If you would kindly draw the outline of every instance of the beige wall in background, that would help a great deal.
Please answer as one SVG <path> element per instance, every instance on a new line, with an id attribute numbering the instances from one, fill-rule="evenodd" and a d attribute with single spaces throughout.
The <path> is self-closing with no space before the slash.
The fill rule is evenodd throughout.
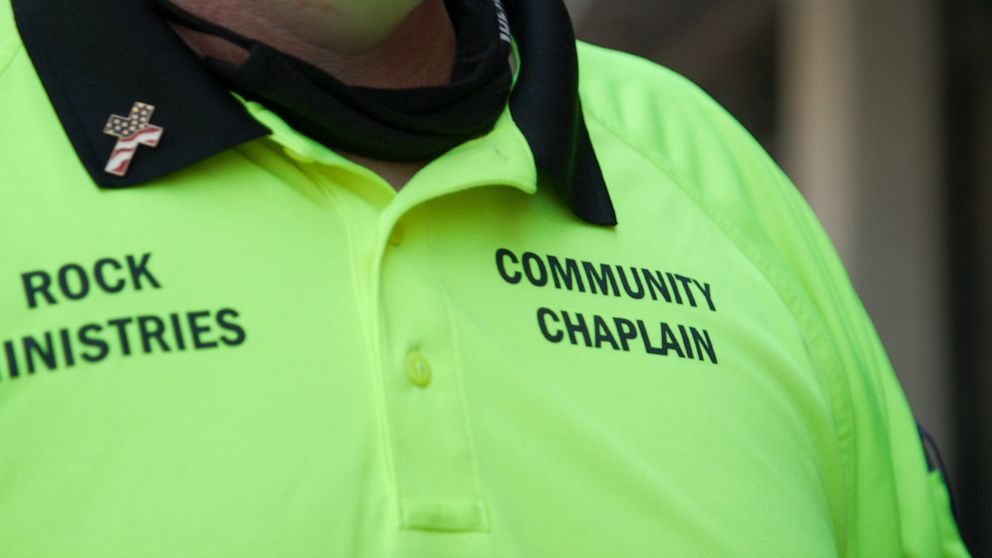
<path id="1" fill-rule="evenodd" d="M 951 367 L 948 338 L 949 307 L 945 226 L 942 111 L 938 16 L 935 1 L 784 0 L 781 49 L 783 166 L 800 186 L 834 240 L 886 346 L 917 417 L 940 442 L 950 469 L 955 467 L 951 398 Z"/>

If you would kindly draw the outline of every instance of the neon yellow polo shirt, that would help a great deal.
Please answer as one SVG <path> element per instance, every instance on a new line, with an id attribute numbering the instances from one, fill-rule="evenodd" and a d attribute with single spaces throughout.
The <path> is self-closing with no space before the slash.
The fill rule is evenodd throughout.
<path id="1" fill-rule="evenodd" d="M 248 104 L 250 115 L 273 132 L 134 189 L 97 189 L 72 149 L 3 2 L 0 6 L 0 422 L 0 555 L 7 557 L 510 557 L 690 556 L 823 557 L 965 556 L 938 475 L 928 473 L 912 417 L 880 343 L 826 236 L 800 195 L 751 137 L 718 106 L 681 77 L 631 56 L 580 45 L 581 91 L 586 120 L 620 222 L 613 228 L 582 223 L 537 177 L 530 148 L 508 111 L 486 137 L 465 143 L 431 163 L 398 193 L 377 175 L 292 130 L 263 106 Z"/>

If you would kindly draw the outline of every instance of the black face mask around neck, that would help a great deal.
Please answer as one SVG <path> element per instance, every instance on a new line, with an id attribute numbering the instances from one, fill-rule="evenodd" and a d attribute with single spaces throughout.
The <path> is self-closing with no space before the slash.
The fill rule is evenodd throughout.
<path id="1" fill-rule="evenodd" d="M 190 29 L 219 37 L 247 50 L 250 58 L 239 65 L 208 57 L 205 63 L 230 89 L 251 100 L 257 100 L 281 116 L 295 129 L 328 146 L 377 159 L 391 161 L 419 161 L 433 159 L 461 143 L 489 133 L 505 108 L 512 83 L 509 39 L 501 35 L 497 5 L 490 1 L 448 1 L 448 11 L 457 35 L 457 56 L 450 85 L 403 89 L 380 89 L 348 85 L 308 63 L 185 11 L 168 0 L 155 0 L 167 18 Z"/>
<path id="2" fill-rule="evenodd" d="M 613 227 L 618 221 L 584 120 L 578 90 L 579 71 L 574 32 L 563 0 L 504 0 L 487 0 L 445 0 L 457 34 L 457 59 L 450 86 L 393 90 L 351 87 L 309 64 L 181 10 L 167 0 L 150 0 L 162 9 L 165 17 L 189 28 L 220 37 L 249 50 L 249 61 L 239 66 L 216 60 L 207 60 L 208 67 L 234 91 L 247 98 L 260 101 L 281 116 L 296 129 L 327 146 L 386 161 L 427 161 L 466 141 L 489 132 L 509 102 L 510 114 L 531 147 L 540 182 L 558 190 L 578 217 L 591 223 Z M 512 29 L 522 64 L 516 85 L 512 86 L 509 36 Z"/>

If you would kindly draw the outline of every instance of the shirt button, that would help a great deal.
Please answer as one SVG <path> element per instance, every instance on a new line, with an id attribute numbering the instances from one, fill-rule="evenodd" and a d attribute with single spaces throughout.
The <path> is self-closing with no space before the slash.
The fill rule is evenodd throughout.
<path id="1" fill-rule="evenodd" d="M 432 371 L 429 361 L 421 354 L 417 352 L 412 352 L 407 355 L 406 362 L 406 371 L 409 381 L 416 386 L 423 388 L 430 384 L 432 377 Z"/>
<path id="2" fill-rule="evenodd" d="M 399 246 L 403 241 L 403 230 L 400 224 L 396 224 L 393 228 L 388 238 L 388 243 L 395 247 Z"/>

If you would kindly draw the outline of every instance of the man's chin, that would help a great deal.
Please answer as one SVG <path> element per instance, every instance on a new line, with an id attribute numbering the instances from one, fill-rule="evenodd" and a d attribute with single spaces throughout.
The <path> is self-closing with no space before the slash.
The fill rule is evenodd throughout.
<path id="1" fill-rule="evenodd" d="M 305 13 L 299 15 L 314 23 L 319 22 L 319 27 L 312 26 L 309 33 L 320 34 L 326 31 L 332 34 L 336 50 L 356 54 L 369 50 L 380 44 L 401 26 L 404 22 L 419 6 L 424 5 L 422 9 L 427 9 L 429 4 L 436 2 L 443 5 L 442 0 L 325 0 L 306 2 L 298 0 L 284 0 L 283 4 L 296 7 Z M 319 43 L 321 37 L 310 37 Z"/>

